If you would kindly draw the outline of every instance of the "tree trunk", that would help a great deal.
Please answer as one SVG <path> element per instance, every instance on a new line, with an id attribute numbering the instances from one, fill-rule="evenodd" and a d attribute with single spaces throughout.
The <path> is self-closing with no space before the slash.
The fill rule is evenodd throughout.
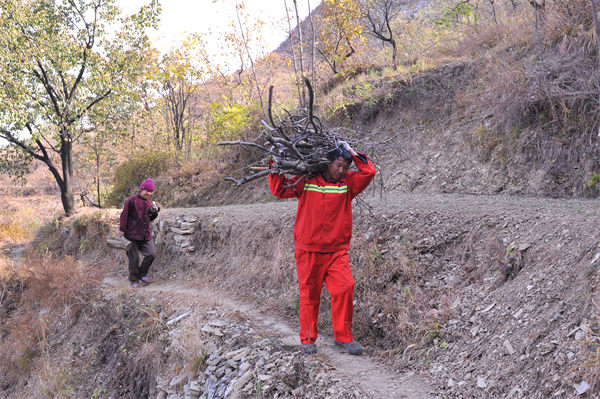
<path id="1" fill-rule="evenodd" d="M 591 7 L 592 13 L 592 17 L 594 25 L 595 31 L 596 40 L 597 48 L 597 59 L 600 64 L 600 28 L 597 13 L 596 4 L 595 0 L 590 0 Z"/>
<path id="2" fill-rule="evenodd" d="M 296 0 L 293 0 L 294 8 L 295 11 L 299 42 L 299 61 L 300 67 L 301 81 L 305 80 L 304 79 L 303 54 L 303 42 L 301 22 L 302 22 L 299 17 L 298 9 Z M 306 106 L 306 95 L 304 86 L 302 84 L 302 102 L 301 104 L 303 107 Z"/>
<path id="3" fill-rule="evenodd" d="M 300 79 L 298 69 L 293 36 L 293 31 L 291 25 L 291 19 L 287 5 L 287 2 L 284 0 L 284 4 L 286 9 L 286 14 L 288 23 L 289 37 L 290 44 L 292 56 L 292 63 L 294 71 L 294 74 L 296 82 L 296 86 L 298 93 L 298 100 L 301 107 L 303 105 L 302 92 L 303 86 Z"/>
<path id="4" fill-rule="evenodd" d="M 110 237 L 106 239 L 106 241 L 107 245 L 112 248 L 125 250 L 128 251 L 132 246 L 132 242 L 128 240 L 124 237 L 112 238 Z"/>
<path id="5" fill-rule="evenodd" d="M 100 186 L 100 158 L 99 151 L 97 151 L 96 156 L 96 176 L 95 180 L 96 180 L 97 201 L 98 208 L 101 208 Z"/>
<path id="6" fill-rule="evenodd" d="M 314 25 L 313 21 L 313 17 L 310 4 L 310 0 L 307 0 L 307 4 L 308 6 L 310 23 L 312 35 L 311 68 L 311 80 L 314 84 L 315 80 L 315 70 L 314 66 L 315 62 L 315 56 L 316 38 L 316 34 Z"/>
<path id="7" fill-rule="evenodd" d="M 66 215 L 69 216 L 73 214 L 75 205 L 73 193 L 72 178 L 73 174 L 72 167 L 72 143 L 69 138 L 62 140 L 62 144 L 60 149 L 61 155 L 62 171 L 63 173 L 62 184 L 58 183 L 61 190 L 61 201 Z"/>

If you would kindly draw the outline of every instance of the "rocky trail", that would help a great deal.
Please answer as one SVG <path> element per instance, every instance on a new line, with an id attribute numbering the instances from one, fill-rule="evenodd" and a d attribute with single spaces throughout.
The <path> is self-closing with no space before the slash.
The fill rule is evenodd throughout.
<path id="1" fill-rule="evenodd" d="M 156 281 L 150 285 L 133 290 L 129 288 L 126 280 L 122 278 L 105 277 L 102 284 L 113 290 L 131 290 L 131 294 L 148 300 L 169 302 L 171 307 L 195 310 L 190 313 L 206 311 L 206 306 L 212 307 L 212 311 L 221 314 L 236 314 L 238 318 L 248 321 L 252 330 L 258 335 L 276 340 L 278 344 L 285 348 L 296 357 L 305 358 L 309 357 L 300 352 L 297 328 L 282 319 L 260 310 L 256 305 L 249 303 L 242 303 L 219 292 L 214 291 L 207 287 L 197 288 L 186 284 Z M 342 386 L 334 389 L 343 390 L 330 395 L 334 397 L 345 397 L 349 390 L 358 397 L 384 399 L 404 398 L 419 399 L 432 398 L 429 393 L 431 389 L 426 379 L 411 372 L 400 374 L 395 373 L 367 354 L 358 357 L 348 355 L 335 346 L 331 336 L 321 335 L 318 340 L 318 353 L 312 357 L 318 362 L 323 370 L 327 370 L 328 377 L 335 382 L 343 381 Z M 188 316 L 193 319 L 194 314 Z M 222 327 L 221 321 L 218 325 Z"/>
<path id="2" fill-rule="evenodd" d="M 597 228 L 600 212 L 597 201 L 526 197 L 388 193 L 384 198 L 371 193 L 355 206 L 355 231 L 350 251 L 355 282 L 355 336 L 365 349 L 363 357 L 351 357 L 336 348 L 324 317 L 316 356 L 307 356 L 300 353 L 294 306 L 297 290 L 294 271 L 292 228 L 296 205 L 294 201 L 214 207 L 164 209 L 154 226 L 160 257 L 151 271 L 152 285 L 134 290 L 128 286 L 123 252 L 107 252 L 103 241 L 94 241 L 66 226 L 56 232 L 54 253 L 78 257 L 86 266 L 100 264 L 105 277 L 102 285 L 106 298 L 131 298 L 139 309 L 148 310 L 148 320 L 166 339 L 165 353 L 179 353 L 187 364 L 197 364 L 199 369 L 175 368 L 159 375 L 149 397 L 160 399 L 271 398 L 357 399 L 362 398 L 596 398 L 600 362 L 596 350 L 600 342 L 598 283 L 600 279 L 600 232 Z M 2 248 L 7 257 L 15 261 L 22 257 L 25 245 Z M 106 210 L 101 222 L 114 227 L 119 210 Z M 81 255 L 82 242 L 88 251 Z"/>
<path id="3" fill-rule="evenodd" d="M 386 329 L 397 330 L 396 313 L 385 314 L 385 307 L 397 304 L 420 308 L 407 310 L 423 320 L 431 318 L 440 329 L 427 333 L 431 340 L 406 349 L 394 362 L 385 362 L 399 374 L 387 374 L 372 366 L 364 367 L 365 358 L 350 359 L 327 345 L 331 338 L 320 339 L 321 355 L 351 380 L 357 377 L 372 389 L 368 394 L 374 397 L 417 397 L 469 398 L 508 397 L 523 398 L 570 397 L 582 383 L 592 386 L 596 373 L 595 362 L 584 342 L 598 341 L 597 268 L 600 250 L 600 233 L 596 228 L 600 213 L 596 200 L 571 200 L 534 197 L 391 193 L 382 197 L 371 191 L 355 208 L 355 232 L 350 252 L 374 255 L 384 269 L 364 269 L 365 255 L 355 257 L 351 263 L 357 278 L 375 280 L 369 291 L 363 291 L 355 312 L 355 323 L 363 339 Z M 165 210 L 159 236 L 174 245 L 202 270 L 204 282 L 215 278 L 214 288 L 222 285 L 231 292 L 257 289 L 272 300 L 279 297 L 289 302 L 289 292 L 281 289 L 295 286 L 293 281 L 273 288 L 267 283 L 258 286 L 247 281 L 254 279 L 278 280 L 292 268 L 293 259 L 283 258 L 291 246 L 291 228 L 296 205 L 293 200 L 273 203 Z M 197 228 L 188 245 L 186 236 L 172 236 L 171 223 L 183 225 L 186 220 L 195 221 Z M 399 385 L 408 370 L 426 375 L 430 389 L 415 373 Z M 372 305 L 363 298 L 382 298 L 384 303 Z M 372 338 L 366 348 L 380 345 Z M 264 272 L 259 268 L 265 263 L 271 268 Z M 373 357 L 372 365 L 384 363 Z M 281 335 L 296 339 L 294 333 Z"/>

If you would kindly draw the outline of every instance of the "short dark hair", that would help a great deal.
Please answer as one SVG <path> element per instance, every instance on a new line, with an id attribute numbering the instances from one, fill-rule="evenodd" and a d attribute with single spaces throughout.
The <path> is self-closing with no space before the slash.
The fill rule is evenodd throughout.
<path id="1" fill-rule="evenodd" d="M 341 157 L 346 161 L 351 163 L 353 159 L 351 154 L 346 150 L 340 147 L 337 147 L 327 153 L 327 159 L 332 162 Z"/>

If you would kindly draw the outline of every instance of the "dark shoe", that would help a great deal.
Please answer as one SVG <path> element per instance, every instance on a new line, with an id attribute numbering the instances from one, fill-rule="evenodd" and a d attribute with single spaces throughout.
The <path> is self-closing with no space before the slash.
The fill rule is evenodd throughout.
<path id="1" fill-rule="evenodd" d="M 142 277 L 140 281 L 142 285 L 147 285 L 151 284 L 151 281 L 145 276 L 143 277 Z"/>
<path id="2" fill-rule="evenodd" d="M 363 351 L 363 349 L 361 345 L 355 341 L 344 343 L 335 340 L 335 344 L 340 346 L 344 348 L 349 354 L 354 355 L 361 355 Z"/>
<path id="3" fill-rule="evenodd" d="M 140 286 L 139 282 L 131 282 L 131 288 L 139 288 Z"/>
<path id="4" fill-rule="evenodd" d="M 315 343 L 310 343 L 306 344 L 301 344 L 301 351 L 305 354 L 313 354 L 317 352 L 317 348 Z"/>

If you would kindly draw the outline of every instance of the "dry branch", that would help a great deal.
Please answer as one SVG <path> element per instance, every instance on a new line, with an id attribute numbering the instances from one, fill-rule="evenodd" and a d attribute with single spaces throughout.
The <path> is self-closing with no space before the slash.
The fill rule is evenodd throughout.
<path id="1" fill-rule="evenodd" d="M 125 250 L 127 251 L 131 248 L 132 244 L 132 242 L 128 240 L 124 237 L 120 237 L 116 238 L 109 237 L 106 241 L 107 245 L 112 248 Z"/>
<path id="2" fill-rule="evenodd" d="M 238 145 L 261 150 L 274 161 L 271 169 L 263 170 L 240 179 L 229 177 L 225 179 L 240 185 L 270 174 L 286 174 L 298 176 L 305 178 L 316 175 L 325 170 L 329 162 L 327 155 L 330 151 L 338 147 L 338 142 L 344 138 L 336 136 L 336 131 L 325 130 L 321 121 L 313 112 L 314 100 L 314 92 L 309 80 L 305 78 L 303 82 L 307 85 L 308 97 L 308 108 L 302 108 L 292 111 L 285 111 L 287 116 L 281 120 L 278 125 L 275 121 L 272 113 L 273 97 L 273 87 L 269 87 L 268 114 L 269 122 L 261 121 L 264 127 L 263 134 L 267 142 L 263 144 L 241 141 L 227 141 L 218 143 L 218 145 Z M 250 171 L 257 170 L 251 167 Z"/>

